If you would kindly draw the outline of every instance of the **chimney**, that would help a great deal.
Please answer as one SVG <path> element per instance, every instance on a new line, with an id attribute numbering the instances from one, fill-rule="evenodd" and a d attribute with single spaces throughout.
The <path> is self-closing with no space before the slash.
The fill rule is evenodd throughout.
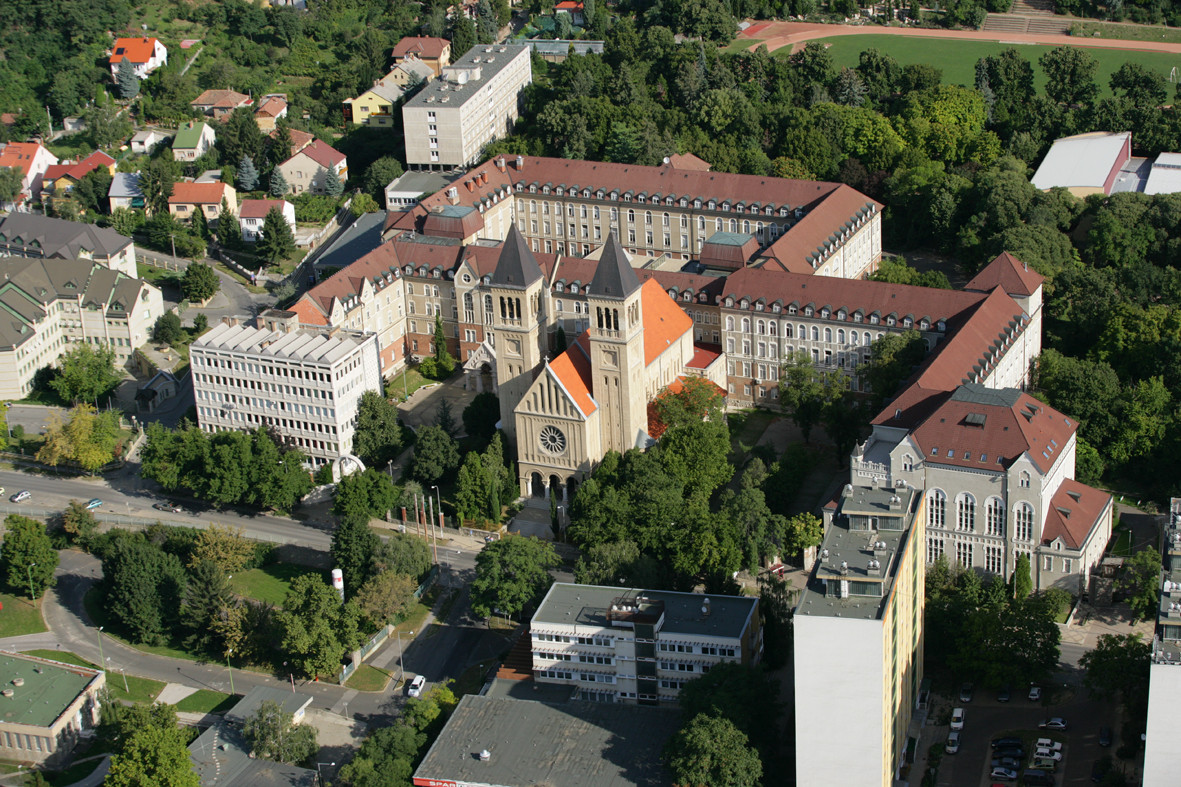
<path id="1" fill-rule="evenodd" d="M 499 171 L 503 173 L 506 172 L 506 164 L 503 155 L 496 160 L 495 165 Z"/>
<path id="2" fill-rule="evenodd" d="M 222 323 L 230 327 L 236 327 L 239 323 L 238 318 L 231 316 L 222 316 Z"/>
<path id="3" fill-rule="evenodd" d="M 447 194 L 449 200 L 452 205 L 458 204 L 458 192 L 456 187 L 453 186 L 448 189 Z"/>
<path id="4" fill-rule="evenodd" d="M 516 158 L 516 169 L 519 171 L 523 170 L 524 165 L 524 161 L 523 156 L 519 155 Z"/>
<path id="5" fill-rule="evenodd" d="M 480 182 L 483 184 L 487 184 L 488 178 L 487 172 L 481 172 L 480 175 Z"/>
<path id="6" fill-rule="evenodd" d="M 473 180 L 465 180 L 464 183 L 465 186 L 470 193 L 474 190 Z"/>

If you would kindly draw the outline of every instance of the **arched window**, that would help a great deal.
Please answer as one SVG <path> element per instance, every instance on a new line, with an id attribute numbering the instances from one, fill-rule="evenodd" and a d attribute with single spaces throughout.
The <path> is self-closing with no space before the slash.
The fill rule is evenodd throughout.
<path id="1" fill-rule="evenodd" d="M 903 470 L 907 472 L 913 471 L 914 467 L 914 459 L 912 455 L 908 454 L 904 454 L 902 461 Z"/>
<path id="2" fill-rule="evenodd" d="M 859 334 L 855 331 L 851 331 L 850 336 L 851 344 L 855 346 L 859 345 Z"/>
<path id="3" fill-rule="evenodd" d="M 727 316 L 726 319 L 725 326 L 727 331 L 734 331 L 734 320 L 732 316 Z"/>
<path id="4" fill-rule="evenodd" d="M 1033 537 L 1033 526 L 1035 513 L 1033 507 L 1030 503 L 1022 501 L 1017 503 L 1014 508 L 1015 517 L 1015 533 L 1014 538 L 1019 541 L 1032 541 Z"/>
<path id="5" fill-rule="evenodd" d="M 940 489 L 932 489 L 928 494 L 928 524 L 932 527 L 936 527 L 941 528 L 945 527 L 946 517 L 946 494 Z"/>
<path id="6" fill-rule="evenodd" d="M 769 334 L 772 336 L 777 336 L 777 324 L 775 321 L 771 321 L 768 326 L 769 330 Z"/>
<path id="7" fill-rule="evenodd" d="M 843 345 L 845 344 L 845 332 L 843 329 L 839 329 L 837 333 L 838 344 Z"/>
<path id="8" fill-rule="evenodd" d="M 831 328 L 824 328 L 825 343 L 831 343 L 833 334 Z"/>
<path id="9" fill-rule="evenodd" d="M 819 341 L 819 329 L 814 325 L 811 330 L 811 336 L 813 341 Z"/>
<path id="10" fill-rule="evenodd" d="M 870 333 L 867 330 L 863 335 L 864 345 L 869 346 L 872 342 Z"/>
<path id="11" fill-rule="evenodd" d="M 730 219 L 729 224 L 730 232 L 735 233 L 738 231 L 738 224 L 736 219 Z"/>
<path id="12" fill-rule="evenodd" d="M 1005 536 L 1005 520 L 1006 514 L 1004 502 L 998 497 L 989 497 L 986 503 L 986 531 L 988 535 L 995 536 Z"/>
<path id="13" fill-rule="evenodd" d="M 784 338 L 793 338 L 793 329 L 791 324 L 785 324 L 784 331 Z"/>
<path id="14" fill-rule="evenodd" d="M 627 219 L 630 224 L 634 224 L 635 220 L 635 213 L 633 209 L 629 209 L 627 213 Z"/>
<path id="15" fill-rule="evenodd" d="M 750 323 L 750 319 L 744 317 L 742 320 L 742 333 L 750 333 L 751 327 Z"/>
<path id="16" fill-rule="evenodd" d="M 956 512 L 957 516 L 956 525 L 956 530 L 974 531 L 976 503 L 974 498 L 971 494 L 964 492 L 957 496 L 956 503 Z"/>
<path id="17" fill-rule="evenodd" d="M 802 324 L 798 324 L 798 338 L 803 339 L 807 339 L 807 333 L 806 326 Z"/>
<path id="18" fill-rule="evenodd" d="M 645 211 L 645 225 L 652 225 L 652 213 L 649 211 Z"/>
<path id="19" fill-rule="evenodd" d="M 761 319 L 757 321 L 757 333 L 760 335 L 766 335 L 766 325 L 765 321 Z"/>
<path id="20" fill-rule="evenodd" d="M 1031 477 L 1029 471 L 1021 471 L 1019 478 L 1019 486 L 1022 488 L 1030 488 L 1031 484 Z"/>

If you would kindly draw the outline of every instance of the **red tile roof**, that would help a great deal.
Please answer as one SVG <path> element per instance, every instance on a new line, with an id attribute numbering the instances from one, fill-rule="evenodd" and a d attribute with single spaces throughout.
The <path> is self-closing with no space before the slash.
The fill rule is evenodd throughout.
<path id="1" fill-rule="evenodd" d="M 343 301 L 360 293 L 366 281 L 392 274 L 400 268 L 399 259 L 394 243 L 387 243 L 380 246 L 309 290 L 291 309 L 299 314 L 302 323 L 313 324 L 327 324 L 327 318 L 331 313 L 334 301 L 339 300 Z"/>
<path id="2" fill-rule="evenodd" d="M 186 182 L 174 183 L 172 194 L 169 198 L 169 204 L 219 204 L 226 195 L 227 184 L 219 182 L 192 183 Z"/>
<path id="3" fill-rule="evenodd" d="M 446 39 L 434 37 L 403 37 L 394 48 L 391 56 L 396 59 L 412 54 L 416 56 L 437 59 L 441 57 L 443 50 L 449 46 L 450 42 Z"/>
<path id="4" fill-rule="evenodd" d="M 681 170 L 709 171 L 713 165 L 692 153 L 674 154 L 670 156 L 670 163 L 673 168 Z"/>
<path id="5" fill-rule="evenodd" d="M 585 332 L 574 344 L 546 365 L 548 369 L 565 390 L 582 413 L 587 417 L 598 409 L 591 395 L 591 370 L 589 358 L 583 344 L 588 341 L 589 332 Z"/>
<path id="6" fill-rule="evenodd" d="M 283 200 L 279 199 L 245 199 L 241 201 L 239 212 L 239 218 L 243 219 L 252 218 L 256 218 L 260 219 L 265 218 L 272 208 L 276 208 L 282 213 L 287 203 Z"/>
<path id="7" fill-rule="evenodd" d="M 0 167 L 15 168 L 21 170 L 22 174 L 28 175 L 38 151 L 42 146 L 38 143 L 29 143 L 9 142 L 0 151 Z"/>
<path id="8" fill-rule="evenodd" d="M 859 223 L 868 220 L 881 209 L 882 205 L 844 184 L 838 184 L 817 207 L 809 211 L 764 252 L 764 256 L 777 260 L 789 271 L 800 273 L 809 273 L 821 264 L 826 242 L 836 244 L 836 237 L 846 229 L 855 230 Z M 819 186 L 830 186 L 834 184 L 815 184 Z"/>
<path id="9" fill-rule="evenodd" d="M 649 280 L 641 286 L 641 302 L 643 326 L 643 336 L 646 365 L 651 364 L 675 341 L 693 328 L 692 320 L 668 295 L 656 281 Z"/>
<path id="10" fill-rule="evenodd" d="M 157 39 L 146 37 L 139 37 L 135 38 L 120 38 L 115 41 L 112 48 L 112 54 L 109 60 L 110 64 L 119 64 L 125 57 L 135 64 L 143 64 L 148 62 L 153 55 Z"/>
<path id="11" fill-rule="evenodd" d="M 205 91 L 189 104 L 195 107 L 205 107 L 231 109 L 253 103 L 252 99 L 247 95 L 226 89 L 211 89 Z"/>
<path id="12" fill-rule="evenodd" d="M 44 177 L 46 181 L 53 180 L 66 175 L 77 182 L 87 174 L 101 167 L 108 168 L 116 163 L 114 159 L 102 151 L 96 151 L 80 161 L 72 164 L 63 164 L 51 165 L 46 171 Z"/>
<path id="13" fill-rule="evenodd" d="M 1003 252 L 984 268 L 964 287 L 969 290 L 988 291 L 999 286 L 1008 294 L 1016 296 L 1030 296 L 1043 284 L 1044 277 L 1007 252 Z"/>
<path id="14" fill-rule="evenodd" d="M 263 115 L 271 117 L 278 117 L 288 106 L 286 101 L 278 98 L 268 98 L 257 110 L 255 115 Z"/>
<path id="15" fill-rule="evenodd" d="M 717 345 L 694 344 L 694 355 L 686 365 L 687 368 L 696 369 L 706 369 L 716 361 L 721 355 L 721 347 Z"/>
<path id="16" fill-rule="evenodd" d="M 1071 479 L 1064 479 L 1053 496 L 1047 509 L 1042 534 L 1042 543 L 1047 545 L 1060 538 L 1069 549 L 1080 550 L 1112 500 L 1112 496 Z"/>
<path id="17" fill-rule="evenodd" d="M 323 141 L 313 138 L 311 142 L 299 149 L 297 153 L 293 154 L 292 158 L 302 153 L 316 163 L 326 168 L 332 168 L 345 161 L 345 155 L 336 150 Z M 295 142 L 294 129 L 292 133 L 293 147 Z"/>

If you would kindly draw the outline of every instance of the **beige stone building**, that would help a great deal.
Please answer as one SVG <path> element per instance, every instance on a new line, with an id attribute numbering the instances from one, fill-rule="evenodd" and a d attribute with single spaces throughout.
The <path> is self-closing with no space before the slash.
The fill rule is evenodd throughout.
<path id="1" fill-rule="evenodd" d="M 5 709 L 0 724 L 0 756 L 11 761 L 42 764 L 59 767 L 67 761 L 74 747 L 83 736 L 92 735 L 100 720 L 99 694 L 106 682 L 104 671 L 0 650 L 0 667 L 3 671 L 4 683 L 0 705 Z"/>

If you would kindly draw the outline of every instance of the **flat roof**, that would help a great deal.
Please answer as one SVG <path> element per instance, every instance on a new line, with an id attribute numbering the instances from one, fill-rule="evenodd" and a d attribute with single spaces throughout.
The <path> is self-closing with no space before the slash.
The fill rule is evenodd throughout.
<path id="1" fill-rule="evenodd" d="M 416 196 L 426 193 L 434 193 L 440 190 L 453 181 L 456 177 L 444 173 L 416 170 L 407 172 L 390 182 L 386 188 L 386 192 L 399 193 L 412 193 Z"/>
<path id="2" fill-rule="evenodd" d="M 529 46 L 506 44 L 476 45 L 455 62 L 443 68 L 440 78 L 428 83 L 404 104 L 405 107 L 461 106 L 476 95 L 510 63 L 518 56 L 531 50 Z M 474 78 L 472 74 L 474 69 L 479 69 L 479 78 Z M 459 82 L 458 74 L 464 74 L 464 82 Z"/>
<path id="3" fill-rule="evenodd" d="M 801 595 L 796 614 L 871 620 L 880 617 L 897 571 L 919 497 L 914 489 L 883 489 L 847 486 L 841 496 L 837 513 L 824 536 L 815 570 Z M 831 580 L 883 584 L 881 596 L 848 594 L 843 598 L 826 594 L 827 582 Z M 872 530 L 851 528 L 850 516 L 902 516 L 902 530 Z M 879 566 L 875 572 L 870 561 L 876 561 Z"/>
<path id="4" fill-rule="evenodd" d="M 624 599 L 644 607 L 663 603 L 664 622 L 661 628 L 662 633 L 720 637 L 734 639 L 742 636 L 757 605 L 757 598 L 725 595 L 685 593 L 670 591 L 634 589 L 566 583 L 555 583 L 547 593 L 532 620 L 534 626 L 547 624 L 611 627 L 608 615 L 614 602 Z M 709 602 L 709 613 L 701 612 L 707 598 Z"/>
<path id="5" fill-rule="evenodd" d="M 5 689 L 12 689 L 13 697 L 0 697 L 0 721 L 42 727 L 50 727 L 99 674 L 98 670 L 85 668 L 49 660 L 22 656 L 9 652 L 0 652 L 0 681 Z M 23 685 L 15 686 L 14 681 L 21 681 Z"/>
<path id="6" fill-rule="evenodd" d="M 661 753 L 666 742 L 681 724 L 679 709 L 574 701 L 558 704 L 476 695 L 463 696 L 448 722 L 414 774 L 415 785 L 428 785 L 435 781 L 514 787 L 548 784 L 564 787 L 662 787 L 670 782 L 661 765 Z M 481 761 L 480 753 L 486 750 L 490 757 Z"/>
<path id="7" fill-rule="evenodd" d="M 1098 132 L 1057 139 L 1035 173 L 1031 181 L 1036 188 L 1043 189 L 1058 187 L 1087 187 L 1102 188 L 1113 168 L 1123 165 L 1123 147 L 1130 139 L 1130 132 L 1109 133 Z"/>
<path id="8" fill-rule="evenodd" d="M 1181 154 L 1161 152 L 1153 163 L 1143 190 L 1145 194 L 1163 194 L 1181 192 Z"/>
<path id="9" fill-rule="evenodd" d="M 264 702 L 270 701 L 278 704 L 283 712 L 295 715 L 307 708 L 312 703 L 312 697 L 277 688 L 260 686 L 254 688 L 248 693 L 232 708 L 225 715 L 226 720 L 237 723 L 243 722 L 256 714 Z"/>
<path id="10" fill-rule="evenodd" d="M 344 268 L 382 245 L 382 234 L 387 215 L 384 211 L 364 213 L 343 230 L 327 245 L 315 259 L 314 264 L 317 268 L 329 267 Z"/>

